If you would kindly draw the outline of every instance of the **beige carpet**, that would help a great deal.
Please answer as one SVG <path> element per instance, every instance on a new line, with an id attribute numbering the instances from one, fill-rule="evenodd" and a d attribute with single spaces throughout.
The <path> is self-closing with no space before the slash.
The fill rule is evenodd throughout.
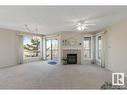
<path id="1" fill-rule="evenodd" d="M 0 89 L 100 89 L 100 87 L 104 82 L 105 81 L 111 81 L 111 73 L 109 70 L 102 68 L 98 67 L 100 66 L 90 64 L 78 65 L 63 65 L 59 64 L 55 65 L 50 65 L 46 63 L 48 62 L 32 62 L 34 63 L 22 64 L 24 65 L 19 65 L 12 67 L 8 68 L 0 69 Z"/>

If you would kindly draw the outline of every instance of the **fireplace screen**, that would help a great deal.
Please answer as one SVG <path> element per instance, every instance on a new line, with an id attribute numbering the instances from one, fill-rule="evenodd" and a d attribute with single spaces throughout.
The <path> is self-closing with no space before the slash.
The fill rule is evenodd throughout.
<path id="1" fill-rule="evenodd" d="M 67 54 L 67 64 L 77 64 L 77 54 Z"/>

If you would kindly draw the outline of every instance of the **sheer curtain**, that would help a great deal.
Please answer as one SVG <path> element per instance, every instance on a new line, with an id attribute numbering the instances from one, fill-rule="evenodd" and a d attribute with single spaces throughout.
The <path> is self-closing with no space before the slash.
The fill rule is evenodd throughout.
<path id="1" fill-rule="evenodd" d="M 101 35 L 102 40 L 102 44 L 101 57 L 101 67 L 105 67 L 106 63 L 106 31 L 104 31 Z"/>
<path id="2" fill-rule="evenodd" d="M 23 35 L 17 35 L 18 39 L 18 62 L 19 64 L 23 64 L 24 63 L 23 60 Z"/>

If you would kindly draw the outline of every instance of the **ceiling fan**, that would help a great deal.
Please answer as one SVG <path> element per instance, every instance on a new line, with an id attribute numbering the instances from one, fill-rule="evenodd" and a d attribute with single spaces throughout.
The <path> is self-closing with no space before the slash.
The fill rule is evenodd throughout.
<path id="1" fill-rule="evenodd" d="M 77 21 L 76 25 L 76 29 L 79 31 L 88 31 L 86 30 L 90 28 L 87 27 L 92 26 L 97 24 L 86 22 L 88 21 L 82 20 L 78 20 L 80 21 Z"/>

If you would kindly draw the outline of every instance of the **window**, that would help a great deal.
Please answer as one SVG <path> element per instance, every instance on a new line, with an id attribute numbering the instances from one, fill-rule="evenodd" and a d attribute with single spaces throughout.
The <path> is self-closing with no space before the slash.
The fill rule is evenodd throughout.
<path id="1" fill-rule="evenodd" d="M 84 48 L 83 46 L 84 52 L 84 58 L 91 58 L 91 37 L 85 37 L 84 40 Z"/>
<path id="2" fill-rule="evenodd" d="M 40 50 L 40 46 L 41 38 L 37 36 L 24 36 L 23 38 L 24 52 L 24 58 L 38 57 L 40 57 L 41 53 Z"/>
<path id="3" fill-rule="evenodd" d="M 46 42 L 46 58 L 49 59 L 53 59 L 57 60 L 58 58 L 58 40 L 56 39 L 48 39 Z"/>
<path id="4" fill-rule="evenodd" d="M 99 36 L 98 39 L 98 59 L 102 58 L 101 57 L 101 55 L 102 45 L 101 36 Z"/>

